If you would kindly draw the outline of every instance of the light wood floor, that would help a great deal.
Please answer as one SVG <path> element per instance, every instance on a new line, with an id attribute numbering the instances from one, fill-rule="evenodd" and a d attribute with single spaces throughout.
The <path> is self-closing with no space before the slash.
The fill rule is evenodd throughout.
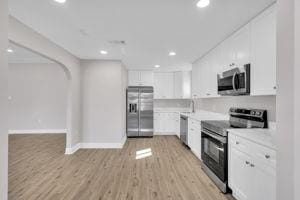
<path id="1" fill-rule="evenodd" d="M 120 200 L 148 200 L 152 199 L 163 200 L 169 200 L 173 199 L 184 200 L 227 200 L 232 198 L 224 196 L 204 173 L 201 169 L 200 162 L 190 151 L 183 147 L 178 139 L 174 136 L 158 136 L 151 139 L 128 139 L 123 149 L 117 150 L 79 150 L 73 155 L 64 155 L 65 145 L 65 135 L 59 135 L 11 135 L 9 138 L 9 200 L 33 200 L 37 199 L 46 200 Z M 151 148 L 152 152 L 152 156 L 136 160 L 136 151 Z"/>

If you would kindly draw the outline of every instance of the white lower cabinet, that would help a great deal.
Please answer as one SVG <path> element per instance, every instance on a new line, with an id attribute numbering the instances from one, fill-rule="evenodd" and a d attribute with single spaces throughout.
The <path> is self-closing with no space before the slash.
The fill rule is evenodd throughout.
<path id="1" fill-rule="evenodd" d="M 179 113 L 173 112 L 155 112 L 154 115 L 154 133 L 157 135 L 175 135 L 179 136 L 180 134 L 180 117 Z"/>
<path id="2" fill-rule="evenodd" d="M 276 200 L 276 154 L 274 150 L 267 148 L 245 139 L 234 135 L 229 133 L 228 163 L 228 179 L 229 187 L 232 189 L 234 197 L 238 200 Z"/>
<path id="3" fill-rule="evenodd" d="M 188 145 L 193 153 L 200 159 L 201 159 L 201 126 L 200 121 L 195 120 L 190 118 L 188 118 Z"/>
<path id="4" fill-rule="evenodd" d="M 250 162 L 250 157 L 246 154 L 239 151 L 234 148 L 230 148 L 232 146 L 229 146 L 229 169 L 228 175 L 230 176 L 229 181 L 229 186 L 233 191 L 235 197 L 239 200 L 251 200 L 249 196 L 251 192 L 253 174 L 247 162 L 251 163 Z"/>

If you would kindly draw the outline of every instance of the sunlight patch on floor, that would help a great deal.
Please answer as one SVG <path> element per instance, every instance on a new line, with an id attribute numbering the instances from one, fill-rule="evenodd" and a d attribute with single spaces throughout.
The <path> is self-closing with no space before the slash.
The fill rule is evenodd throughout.
<path id="1" fill-rule="evenodd" d="M 137 160 L 152 156 L 152 149 L 150 148 L 146 148 L 148 149 L 144 149 L 142 150 L 136 151 L 136 158 Z"/>

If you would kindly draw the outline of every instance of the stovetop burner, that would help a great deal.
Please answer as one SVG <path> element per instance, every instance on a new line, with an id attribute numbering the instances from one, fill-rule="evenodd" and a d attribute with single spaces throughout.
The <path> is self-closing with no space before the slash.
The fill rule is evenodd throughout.
<path id="1" fill-rule="evenodd" d="M 249 109 L 235 108 L 231 108 L 229 113 L 230 115 L 230 120 L 214 120 L 202 121 L 202 128 L 215 133 L 216 134 L 223 136 L 227 136 L 227 129 L 238 128 L 267 128 L 267 110 Z"/>

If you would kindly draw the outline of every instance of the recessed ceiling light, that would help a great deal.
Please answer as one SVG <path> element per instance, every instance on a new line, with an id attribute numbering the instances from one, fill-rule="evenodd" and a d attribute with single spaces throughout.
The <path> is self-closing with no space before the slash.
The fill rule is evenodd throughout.
<path id="1" fill-rule="evenodd" d="M 210 0 L 199 0 L 197 4 L 197 7 L 202 8 L 206 7 L 210 4 Z"/>
<path id="2" fill-rule="evenodd" d="M 8 54 L 9 53 L 13 53 L 15 51 L 11 49 L 7 49 Z"/>
<path id="3" fill-rule="evenodd" d="M 174 51 L 170 52 L 169 51 L 169 56 L 175 56 L 176 54 L 176 52 L 172 52 Z"/>
<path id="4" fill-rule="evenodd" d="M 160 65 L 156 65 L 153 67 L 157 68 L 160 68 Z"/>
<path id="5" fill-rule="evenodd" d="M 107 51 L 103 50 L 102 50 L 99 52 L 103 55 L 107 55 L 109 53 Z"/>
<path id="6" fill-rule="evenodd" d="M 54 0 L 55 2 L 63 4 L 67 1 L 65 0 Z"/>

